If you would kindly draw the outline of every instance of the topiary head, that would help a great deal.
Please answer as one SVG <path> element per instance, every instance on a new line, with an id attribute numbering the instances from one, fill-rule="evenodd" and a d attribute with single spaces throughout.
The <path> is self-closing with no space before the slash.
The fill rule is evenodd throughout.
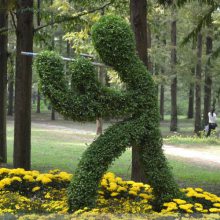
<path id="1" fill-rule="evenodd" d="M 100 56 L 102 60 L 104 60 L 107 65 L 114 66 L 121 66 L 126 65 L 126 62 L 129 62 L 135 55 L 135 43 L 134 36 L 129 24 L 126 21 L 119 17 L 110 15 L 111 16 L 104 16 L 93 26 L 92 31 L 92 37 L 93 43 Z"/>

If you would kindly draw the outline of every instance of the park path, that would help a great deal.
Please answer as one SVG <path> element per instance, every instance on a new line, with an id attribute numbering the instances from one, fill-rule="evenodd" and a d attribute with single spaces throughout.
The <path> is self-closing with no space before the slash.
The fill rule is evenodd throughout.
<path id="1" fill-rule="evenodd" d="M 198 149 L 191 149 L 182 147 L 178 147 L 170 145 L 164 145 L 163 147 L 165 154 L 175 156 L 184 158 L 188 158 L 188 159 L 208 164 L 213 163 L 213 165 L 219 166 L 220 168 L 220 155 L 216 155 L 215 152 L 212 151 L 208 152 L 201 151 Z"/>
<path id="2" fill-rule="evenodd" d="M 211 148 L 206 148 L 205 152 L 202 148 L 191 148 L 182 146 L 178 146 L 168 145 L 164 144 L 163 149 L 164 151 L 167 156 L 173 156 L 184 159 L 190 162 L 192 162 L 201 163 L 201 164 L 214 166 L 220 168 L 220 156 L 219 151 L 216 155 L 216 150 L 210 147 Z M 56 124 L 56 121 L 54 124 L 48 123 L 37 122 L 32 122 L 32 125 L 39 127 L 43 129 L 68 131 L 74 133 L 72 134 L 78 136 L 76 135 L 82 134 L 87 136 L 88 140 L 92 142 L 95 136 L 95 133 L 96 127 L 95 123 L 72 123 L 68 125 L 69 124 Z M 105 128 L 109 126 L 110 125 L 106 125 Z"/>

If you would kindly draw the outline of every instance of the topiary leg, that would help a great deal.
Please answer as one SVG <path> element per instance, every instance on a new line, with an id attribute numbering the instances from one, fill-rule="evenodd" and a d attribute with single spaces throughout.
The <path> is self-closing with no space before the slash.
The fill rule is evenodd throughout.
<path id="1" fill-rule="evenodd" d="M 96 200 L 98 187 L 101 179 L 103 175 L 108 169 L 112 162 L 122 154 L 130 143 L 129 142 L 130 140 L 129 135 L 126 131 L 130 124 L 128 123 L 118 123 L 106 130 L 104 135 L 99 136 L 97 140 L 94 141 L 84 153 L 79 163 L 77 170 L 71 183 L 69 189 L 69 203 L 70 211 L 74 211 L 81 208 L 86 207 L 94 207 Z"/>

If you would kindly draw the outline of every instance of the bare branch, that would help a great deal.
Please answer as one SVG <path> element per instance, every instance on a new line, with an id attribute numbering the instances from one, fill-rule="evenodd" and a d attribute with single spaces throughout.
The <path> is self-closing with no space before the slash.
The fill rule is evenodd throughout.
<path id="1" fill-rule="evenodd" d="M 13 25 L 16 31 L 17 28 L 14 15 L 12 11 L 10 11 L 10 13 L 12 20 Z"/>
<path id="2" fill-rule="evenodd" d="M 204 15 L 198 22 L 197 26 L 185 37 L 184 38 L 181 43 L 182 46 L 189 42 L 190 40 L 190 39 L 194 38 L 195 39 L 197 35 L 201 30 L 203 26 L 208 25 L 211 21 L 210 22 L 211 16 L 211 15 L 216 9 L 217 5 L 213 5 Z"/>
<path id="3" fill-rule="evenodd" d="M 49 23 L 38 27 L 34 29 L 34 32 L 36 32 L 44 28 L 55 24 L 59 24 L 65 22 L 70 21 L 85 15 L 93 13 L 97 11 L 105 9 L 107 7 L 113 3 L 110 2 L 108 3 L 107 3 L 104 5 L 98 8 L 90 10 L 91 11 L 82 12 L 78 14 L 75 16 L 64 18 L 59 20 L 53 21 Z"/>
<path id="4" fill-rule="evenodd" d="M 0 28 L 0 35 L 1 35 L 9 31 L 11 29 L 7 28 Z"/>

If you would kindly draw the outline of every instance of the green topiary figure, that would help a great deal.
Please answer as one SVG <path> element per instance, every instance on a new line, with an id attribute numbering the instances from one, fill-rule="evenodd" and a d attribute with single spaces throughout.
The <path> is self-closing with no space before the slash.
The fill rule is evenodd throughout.
<path id="1" fill-rule="evenodd" d="M 94 25 L 92 29 L 92 37 L 95 47 L 103 61 L 117 71 L 122 81 L 126 83 L 126 91 L 118 92 L 103 86 L 98 82 L 97 75 L 94 68 L 90 62 L 84 58 L 80 58 L 71 65 L 72 77 L 71 86 L 66 83 L 63 71 L 63 64 L 60 57 L 53 52 L 44 52 L 37 57 L 36 66 L 40 76 L 43 92 L 51 101 L 56 111 L 69 118 L 79 121 L 94 120 L 98 117 L 113 116 L 122 116 L 126 119 L 110 127 L 89 146 L 82 156 L 69 188 L 69 200 L 70 212 L 85 207 L 94 207 L 96 202 L 98 185 L 102 176 L 107 170 L 110 164 L 125 151 L 126 147 L 139 146 L 142 152 L 142 162 L 144 166 L 145 172 L 154 191 L 156 208 L 160 207 L 162 203 L 171 199 L 179 196 L 179 190 L 168 167 L 167 162 L 162 150 L 162 140 L 159 128 L 159 117 L 156 90 L 153 80 L 143 64 L 136 54 L 135 48 L 134 37 L 129 25 L 125 21 L 118 17 L 112 16 L 106 16 L 101 18 L 99 22 Z"/>

